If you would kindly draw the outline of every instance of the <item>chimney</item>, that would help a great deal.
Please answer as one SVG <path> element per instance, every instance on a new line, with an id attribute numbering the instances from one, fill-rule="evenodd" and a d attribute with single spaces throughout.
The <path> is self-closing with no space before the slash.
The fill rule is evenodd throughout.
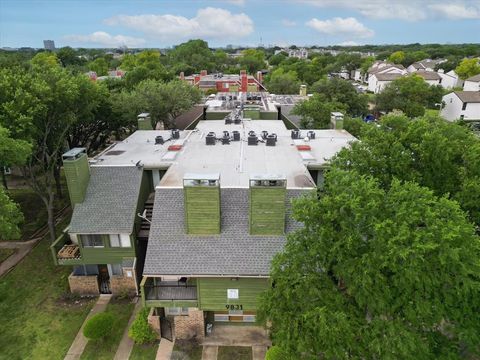
<path id="1" fill-rule="evenodd" d="M 207 75 L 207 70 L 201 70 L 200 75 L 200 77 L 203 77 Z"/>
<path id="2" fill-rule="evenodd" d="M 257 80 L 261 85 L 263 81 L 263 73 L 261 71 L 257 71 Z"/>
<path id="3" fill-rule="evenodd" d="M 137 129 L 140 130 L 153 130 L 150 115 L 149 113 L 142 113 L 137 116 Z"/>
<path id="4" fill-rule="evenodd" d="M 220 174 L 187 174 L 184 175 L 183 182 L 185 213 L 185 218 L 186 234 L 206 235 L 220 234 L 220 220 L 221 216 L 220 209 Z"/>
<path id="5" fill-rule="evenodd" d="M 241 73 L 240 78 L 241 76 L 241 86 L 240 91 L 243 92 L 247 92 L 248 88 L 248 77 L 245 70 L 242 70 Z"/>
<path id="6" fill-rule="evenodd" d="M 343 129 L 343 125 L 344 117 L 343 113 L 339 112 L 331 112 L 331 128 L 334 129 Z"/>
<path id="7" fill-rule="evenodd" d="M 301 96 L 305 96 L 306 98 L 307 94 L 307 89 L 306 85 L 300 85 L 300 89 L 299 94 Z"/>
<path id="8" fill-rule="evenodd" d="M 70 199 L 73 206 L 84 201 L 85 195 L 89 180 L 90 174 L 87 154 L 85 148 L 73 148 L 62 155 L 64 170 Z"/>
<path id="9" fill-rule="evenodd" d="M 201 76 L 199 74 L 195 74 L 197 75 L 194 75 L 194 84 L 197 84 L 200 80 Z"/>
<path id="10" fill-rule="evenodd" d="M 181 81 L 182 79 L 182 82 L 185 78 L 183 70 L 181 73 L 180 71 L 179 77 Z"/>

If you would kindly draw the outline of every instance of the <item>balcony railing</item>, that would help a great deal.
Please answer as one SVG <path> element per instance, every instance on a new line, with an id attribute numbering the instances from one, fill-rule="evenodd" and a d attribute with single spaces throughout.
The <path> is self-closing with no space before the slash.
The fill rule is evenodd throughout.
<path id="1" fill-rule="evenodd" d="M 185 281 L 157 281 L 155 282 L 153 278 L 144 279 L 143 284 L 143 293 L 146 301 L 153 300 L 168 301 L 172 302 L 176 301 L 197 300 L 197 288 L 196 286 Z"/>
<path id="2" fill-rule="evenodd" d="M 76 244 L 72 243 L 65 229 L 64 231 L 56 240 L 50 247 L 54 260 L 55 264 L 60 265 L 72 265 L 76 264 L 81 263 L 82 257 L 80 247 Z"/>

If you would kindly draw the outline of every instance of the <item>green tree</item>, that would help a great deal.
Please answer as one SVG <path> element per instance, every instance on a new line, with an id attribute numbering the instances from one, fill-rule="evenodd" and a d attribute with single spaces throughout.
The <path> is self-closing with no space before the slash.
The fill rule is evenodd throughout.
<path id="1" fill-rule="evenodd" d="M 364 58 L 362 62 L 360 67 L 361 71 L 362 74 L 366 74 L 375 61 L 375 59 L 373 56 L 369 56 L 365 58 Z"/>
<path id="2" fill-rule="evenodd" d="M 284 72 L 283 68 L 278 68 L 271 73 L 267 82 L 267 86 L 270 93 L 279 94 L 298 94 L 300 87 L 300 82 L 295 71 Z"/>
<path id="3" fill-rule="evenodd" d="M 242 55 L 239 59 L 239 63 L 242 68 L 247 70 L 251 74 L 255 74 L 256 72 L 265 68 L 265 54 L 262 50 L 250 49 L 242 51 Z"/>
<path id="4" fill-rule="evenodd" d="M 68 46 L 66 47 L 59 48 L 56 54 L 61 64 L 65 67 L 66 67 L 74 65 L 79 65 L 85 62 L 84 61 L 84 60 L 79 57 L 76 50 L 72 49 L 72 48 Z"/>
<path id="5" fill-rule="evenodd" d="M 150 343 L 156 340 L 157 336 L 150 326 L 148 320 L 149 308 L 142 308 L 137 315 L 128 332 L 129 337 L 133 339 L 137 344 L 141 344 Z"/>
<path id="6" fill-rule="evenodd" d="M 107 61 L 104 57 L 100 57 L 87 64 L 88 70 L 96 72 L 97 76 L 104 76 L 108 74 L 109 66 L 108 62 Z"/>
<path id="7" fill-rule="evenodd" d="M 375 178 L 352 171 L 345 171 L 334 168 L 326 175 L 325 187 L 321 192 L 295 201 L 293 207 L 293 217 L 305 226 L 289 236 L 284 252 L 273 258 L 271 274 L 272 287 L 263 296 L 260 309 L 261 317 L 270 319 L 273 340 L 289 353 L 305 359 L 349 359 L 362 358 L 385 359 L 444 359 L 459 358 L 461 352 L 478 353 L 480 326 L 479 273 L 480 239 L 474 232 L 474 228 L 456 202 L 443 197 L 438 198 L 428 189 L 411 182 L 392 181 L 388 189 L 383 189 Z"/>
<path id="8" fill-rule="evenodd" d="M 466 79 L 475 75 L 480 74 L 480 65 L 478 61 L 478 59 L 474 58 L 470 59 L 463 59 L 460 63 L 455 69 L 455 71 L 460 78 L 465 80 Z"/>
<path id="9" fill-rule="evenodd" d="M 347 114 L 353 116 L 360 116 L 368 113 L 368 96 L 363 94 L 359 94 L 352 84 L 348 81 L 338 78 L 334 78 L 330 79 L 322 79 L 312 85 L 311 91 L 322 94 L 330 101 L 335 101 L 345 105 Z"/>
<path id="10" fill-rule="evenodd" d="M 448 196 L 458 201 L 464 210 L 468 212 L 472 221 L 480 226 L 480 214 L 478 205 L 480 197 L 480 190 L 478 186 L 480 177 L 480 140 L 466 128 L 457 124 L 449 123 L 438 117 L 426 117 L 412 121 L 405 116 L 388 115 L 381 118 L 379 126 L 366 126 L 361 132 L 361 142 L 353 143 L 350 149 L 344 149 L 340 151 L 333 163 L 343 169 L 352 170 L 364 175 L 373 175 L 385 189 L 395 178 L 404 181 L 414 181 L 433 190 L 437 196 Z"/>
<path id="11" fill-rule="evenodd" d="M 404 62 L 405 58 L 405 52 L 403 51 L 397 51 L 393 53 L 388 57 L 388 61 L 393 63 L 396 64 L 400 64 Z"/>
<path id="12" fill-rule="evenodd" d="M 179 63 L 187 64 L 195 69 L 194 72 L 199 72 L 202 70 L 213 71 L 216 66 L 215 56 L 209 48 L 207 42 L 203 40 L 197 39 L 195 40 L 190 40 L 177 46 L 171 51 L 167 55 L 168 62 L 172 65 Z"/>
<path id="13" fill-rule="evenodd" d="M 270 57 L 268 60 L 268 62 L 270 66 L 277 66 L 288 57 L 288 54 L 282 51 L 282 52 L 279 53 Z"/>
<path id="14" fill-rule="evenodd" d="M 331 112 L 338 111 L 345 113 L 346 109 L 345 105 L 335 101 L 330 101 L 322 94 L 317 93 L 310 97 L 309 99 L 296 104 L 292 112 L 293 114 L 301 116 L 301 128 L 325 129 L 330 128 Z"/>
<path id="15" fill-rule="evenodd" d="M 412 75 L 396 79 L 386 86 L 376 97 L 376 110 L 389 112 L 395 109 L 400 110 L 410 117 L 422 116 L 425 112 L 425 108 L 435 108 L 435 104 L 440 103 L 444 91 L 439 87 L 431 86 L 427 83 L 418 75 L 412 74 Z"/>

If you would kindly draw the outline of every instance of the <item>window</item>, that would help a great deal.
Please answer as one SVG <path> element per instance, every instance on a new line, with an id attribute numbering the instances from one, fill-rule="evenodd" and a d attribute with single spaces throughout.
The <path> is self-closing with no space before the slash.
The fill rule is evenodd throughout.
<path id="1" fill-rule="evenodd" d="M 121 276 L 123 275 L 123 272 L 121 264 L 111 264 L 111 271 L 112 275 L 116 275 Z"/>
<path id="2" fill-rule="evenodd" d="M 461 115 L 460 118 L 460 120 L 464 120 L 464 115 Z"/>
<path id="3" fill-rule="evenodd" d="M 102 235 L 81 235 L 82 246 L 85 247 L 104 247 L 104 243 L 103 240 Z"/>
<path id="4" fill-rule="evenodd" d="M 468 104 L 466 101 L 464 104 L 463 102 L 462 110 L 466 110 L 467 104 Z"/>
<path id="5" fill-rule="evenodd" d="M 227 299 L 239 299 L 239 290 L 237 289 L 227 289 Z"/>
<path id="6" fill-rule="evenodd" d="M 126 234 L 110 234 L 110 247 L 114 248 L 117 247 L 123 247 L 123 248 L 127 247 L 131 247 L 130 237 Z"/>
<path id="7" fill-rule="evenodd" d="M 165 307 L 165 315 L 170 315 L 174 316 L 177 315 L 181 315 L 185 316 L 188 315 L 188 307 Z"/>

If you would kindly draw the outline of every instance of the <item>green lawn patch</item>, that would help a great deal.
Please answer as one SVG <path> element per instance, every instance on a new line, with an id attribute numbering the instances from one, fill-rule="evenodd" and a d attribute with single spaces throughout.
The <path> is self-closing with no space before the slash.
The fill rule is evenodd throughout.
<path id="1" fill-rule="evenodd" d="M 138 345 L 140 344 L 135 344 L 134 346 L 131 354 L 129 360 L 155 360 L 159 344 L 158 342 L 153 342 L 155 343 L 148 344 Z"/>
<path id="2" fill-rule="evenodd" d="M 110 335 L 101 340 L 95 341 L 89 340 L 80 359 L 91 360 L 102 360 L 113 359 L 121 339 L 126 328 L 130 317 L 132 313 L 134 306 L 129 299 L 123 300 L 118 300 L 112 299 L 107 306 L 106 312 L 110 312 L 114 317 L 113 329 Z"/>
<path id="3" fill-rule="evenodd" d="M 172 356 L 172 359 L 181 359 L 198 360 L 202 360 L 202 353 L 203 347 L 193 340 L 175 340 Z M 233 359 L 228 359 L 231 360 Z"/>
<path id="4" fill-rule="evenodd" d="M 94 303 L 94 299 L 82 299 L 69 296 L 68 276 L 71 272 L 71 267 L 54 266 L 49 247 L 48 234 L 32 251 L 32 252 L 9 273 L 0 279 L 0 359 L 18 360 L 23 359 L 38 360 L 49 359 L 63 359 L 83 322 Z M 68 217 L 56 229 L 64 228 L 70 222 Z"/>
<path id="5" fill-rule="evenodd" d="M 228 346 L 222 346 L 218 348 L 218 355 L 217 360 L 252 360 L 252 347 Z"/>
<path id="6" fill-rule="evenodd" d="M 13 249 L 0 249 L 0 263 L 2 262 L 15 252 L 15 250 Z"/>

